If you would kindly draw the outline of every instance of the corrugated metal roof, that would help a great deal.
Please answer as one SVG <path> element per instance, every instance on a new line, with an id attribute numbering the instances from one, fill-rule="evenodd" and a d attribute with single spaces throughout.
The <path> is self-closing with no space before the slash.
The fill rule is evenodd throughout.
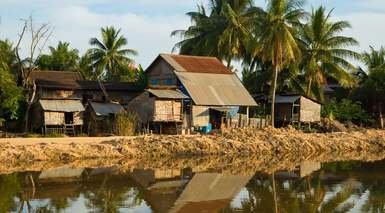
<path id="1" fill-rule="evenodd" d="M 215 202 L 222 201 L 226 201 L 229 203 L 241 190 L 250 180 L 252 177 L 252 175 L 245 176 L 241 175 L 229 175 L 217 173 L 196 173 L 186 186 L 183 191 L 175 202 L 174 206 L 169 212 L 186 212 L 187 209 L 191 209 L 191 203 L 199 203 L 201 202 L 213 211 L 209 212 L 216 212 L 224 207 Z M 201 187 L 203 186 L 211 186 L 209 187 Z"/>
<path id="2" fill-rule="evenodd" d="M 223 65 L 221 61 L 214 57 L 192 56 L 183 55 L 165 54 L 161 54 L 160 56 L 170 64 L 174 69 L 178 71 L 202 73 L 228 74 L 233 74 L 233 72 Z"/>
<path id="3" fill-rule="evenodd" d="M 46 170 L 41 172 L 40 176 L 39 174 L 39 179 L 45 179 L 64 178 L 80 178 L 85 170 L 84 168 L 71 168 L 69 167 L 65 166 L 63 167 L 55 168 Z"/>
<path id="4" fill-rule="evenodd" d="M 162 89 L 148 89 L 147 91 L 154 95 L 155 96 L 159 98 L 177 99 L 188 99 L 190 98 L 178 90 Z"/>
<path id="5" fill-rule="evenodd" d="M 106 103 L 90 102 L 90 104 L 97 116 L 107 116 L 111 114 L 116 114 L 120 112 L 124 111 L 124 109 L 120 104 L 116 103 Z"/>
<path id="6" fill-rule="evenodd" d="M 175 72 L 181 82 L 186 89 L 196 105 L 213 106 L 256 106 L 256 103 L 249 93 L 244 87 L 238 77 L 234 74 L 230 75 L 226 74 L 193 73 L 193 72 Z"/>
<path id="7" fill-rule="evenodd" d="M 289 103 L 293 103 L 297 101 L 301 96 L 297 95 L 289 96 L 278 96 L 280 95 L 276 96 L 275 103 L 278 104 Z"/>
<path id="8" fill-rule="evenodd" d="M 63 112 L 80 112 L 85 110 L 80 100 L 39 100 L 39 103 L 44 111 Z"/>

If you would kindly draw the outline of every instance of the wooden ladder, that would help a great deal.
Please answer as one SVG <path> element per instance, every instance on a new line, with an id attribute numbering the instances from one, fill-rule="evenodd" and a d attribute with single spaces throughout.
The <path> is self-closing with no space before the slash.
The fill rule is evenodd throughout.
<path id="1" fill-rule="evenodd" d="M 65 124 L 64 133 L 67 135 L 71 136 L 75 136 L 75 128 L 73 124 Z"/>

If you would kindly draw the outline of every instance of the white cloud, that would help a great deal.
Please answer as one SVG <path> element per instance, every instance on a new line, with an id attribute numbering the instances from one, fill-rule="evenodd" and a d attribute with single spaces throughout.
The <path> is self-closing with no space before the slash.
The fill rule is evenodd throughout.
<path id="1" fill-rule="evenodd" d="M 54 28 L 54 33 L 48 45 L 56 45 L 58 41 L 66 41 L 70 42 L 72 47 L 79 49 L 82 54 L 89 48 L 88 42 L 91 37 L 100 37 L 100 28 L 106 26 L 114 26 L 122 29 L 122 33 L 128 40 L 128 47 L 139 51 L 139 55 L 135 58 L 137 62 L 146 66 L 161 52 L 170 52 L 173 46 L 177 41 L 178 38 L 171 38 L 170 34 L 173 30 L 186 28 L 189 23 L 189 19 L 183 15 L 151 16 L 139 15 L 134 13 L 114 14 L 103 14 L 90 11 L 86 6 L 66 6 L 43 11 L 44 17 L 39 17 L 39 21 L 49 20 Z M 6 29 L 6 32 L 0 34 L 1 37 L 7 37 L 16 40 L 17 32 L 21 27 L 14 27 L 21 24 L 14 20 L 0 27 L 0 30 Z"/>

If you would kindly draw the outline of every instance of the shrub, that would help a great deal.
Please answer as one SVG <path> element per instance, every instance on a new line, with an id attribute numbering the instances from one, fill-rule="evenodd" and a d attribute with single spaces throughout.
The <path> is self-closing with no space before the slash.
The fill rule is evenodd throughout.
<path id="1" fill-rule="evenodd" d="M 136 113 L 130 112 L 123 112 L 116 115 L 114 125 L 114 134 L 121 136 L 131 136 L 135 135 L 138 125 L 138 117 Z"/>
<path id="2" fill-rule="evenodd" d="M 351 100 L 347 99 L 343 99 L 339 102 L 336 101 L 336 99 L 332 99 L 330 102 L 323 106 L 322 111 L 322 116 L 331 119 L 336 119 L 343 122 L 347 122 L 364 123 L 368 123 L 372 122 L 372 118 L 369 115 L 362 107 L 360 102 L 354 102 Z"/>

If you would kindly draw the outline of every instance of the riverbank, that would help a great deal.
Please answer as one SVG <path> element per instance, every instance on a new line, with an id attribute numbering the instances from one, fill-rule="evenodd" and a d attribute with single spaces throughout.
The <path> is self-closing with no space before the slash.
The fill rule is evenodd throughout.
<path id="1" fill-rule="evenodd" d="M 305 133 L 292 129 L 274 129 L 268 128 L 264 130 L 245 129 L 241 130 L 232 130 L 219 135 L 167 136 L 156 135 L 150 136 L 124 137 L 98 138 L 66 138 L 0 139 L 0 163 L 6 167 L 16 166 L 23 163 L 40 162 L 69 162 L 78 160 L 95 159 L 103 160 L 120 159 L 132 160 L 145 159 L 155 159 L 192 156 L 234 156 L 238 157 L 261 156 L 292 156 L 300 159 L 305 156 L 311 156 L 328 155 L 328 153 L 342 153 L 346 154 L 357 153 L 362 156 L 368 155 L 373 156 L 385 156 L 385 131 L 377 130 L 369 130 L 335 133 Z"/>

